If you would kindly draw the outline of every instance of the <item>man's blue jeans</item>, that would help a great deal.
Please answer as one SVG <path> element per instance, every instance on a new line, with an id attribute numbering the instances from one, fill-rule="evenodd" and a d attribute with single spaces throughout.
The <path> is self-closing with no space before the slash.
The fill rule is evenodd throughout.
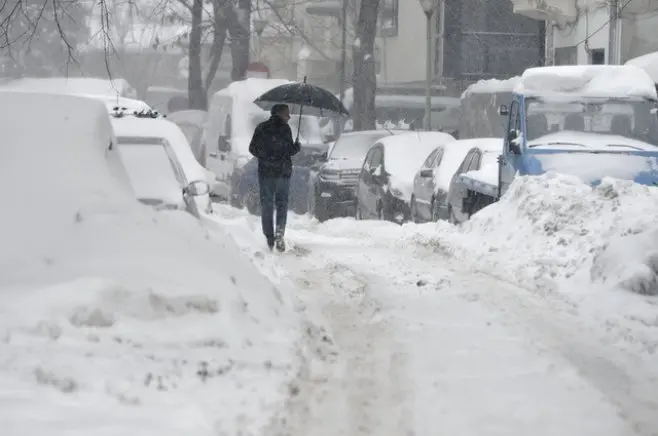
<path id="1" fill-rule="evenodd" d="M 274 223 L 274 213 L 276 207 L 276 232 L 283 235 L 286 227 L 290 178 L 278 177 L 270 177 L 259 175 L 261 214 L 262 227 L 263 233 L 267 239 L 268 244 L 272 244 L 275 236 Z"/>

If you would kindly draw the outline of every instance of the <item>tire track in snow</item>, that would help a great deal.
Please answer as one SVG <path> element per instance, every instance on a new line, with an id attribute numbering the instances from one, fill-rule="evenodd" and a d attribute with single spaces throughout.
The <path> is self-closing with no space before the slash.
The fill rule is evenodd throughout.
<path id="1" fill-rule="evenodd" d="M 368 285 L 364 279 L 344 265 L 328 264 L 323 267 L 299 268 L 299 262 L 288 266 L 294 271 L 297 282 L 321 308 L 339 353 L 338 359 L 321 369 L 317 368 L 301 385 L 302 395 L 290 405 L 287 435 L 294 436 L 398 436 L 408 434 L 410 422 L 409 414 L 400 406 L 408 402 L 404 397 L 408 392 L 404 387 L 407 361 L 403 345 L 395 341 L 395 330 L 389 319 L 381 313 L 379 306 L 368 294 Z"/>

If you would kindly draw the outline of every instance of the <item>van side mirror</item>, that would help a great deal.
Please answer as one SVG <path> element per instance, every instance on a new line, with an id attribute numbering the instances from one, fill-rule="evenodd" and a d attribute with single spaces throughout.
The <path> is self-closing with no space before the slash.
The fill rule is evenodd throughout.
<path id="1" fill-rule="evenodd" d="M 501 116 L 508 116 L 509 114 L 509 110 L 507 106 L 503 104 L 499 106 L 498 113 Z"/>
<path id="2" fill-rule="evenodd" d="M 221 152 L 230 152 L 231 150 L 231 139 L 228 137 L 224 136 L 220 136 L 218 139 L 218 150 Z"/>

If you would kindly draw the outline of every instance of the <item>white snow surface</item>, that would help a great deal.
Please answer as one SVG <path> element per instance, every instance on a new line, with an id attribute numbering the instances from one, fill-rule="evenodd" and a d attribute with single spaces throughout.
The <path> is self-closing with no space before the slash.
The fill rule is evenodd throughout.
<path id="1" fill-rule="evenodd" d="M 538 95 L 572 96 L 577 98 L 600 97 L 612 97 L 648 99 L 657 100 L 655 84 L 644 70 L 632 65 L 576 65 L 574 66 L 555 66 L 530 68 L 524 71 L 521 81 L 515 88 L 515 92 L 529 96 Z"/>
<path id="2" fill-rule="evenodd" d="M 154 137 L 166 139 L 170 144 L 179 161 L 187 179 L 188 183 L 200 180 L 206 181 L 211 187 L 216 178 L 214 174 L 209 171 L 199 164 L 192 151 L 187 139 L 181 129 L 174 123 L 162 118 L 139 118 L 132 116 L 126 116 L 118 118 L 112 118 L 112 124 L 117 137 Z M 203 213 L 210 199 L 208 195 L 195 197 L 199 205 L 199 210 Z"/>
<path id="3" fill-rule="evenodd" d="M 411 132 L 397 135 L 391 135 L 380 139 L 379 142 L 385 147 L 385 166 L 386 170 L 390 175 L 390 181 L 391 187 L 398 190 L 403 194 L 404 199 L 409 203 L 413 192 L 413 182 L 415 175 L 429 155 L 433 150 L 442 145 L 455 141 L 454 137 L 448 134 L 440 132 Z"/>
<path id="4" fill-rule="evenodd" d="M 483 161 L 480 169 L 464 173 L 464 176 L 466 176 L 477 181 L 493 186 L 498 186 L 499 167 L 497 159 L 500 153 L 496 152 L 488 152 L 483 155 Z"/>
<path id="5" fill-rule="evenodd" d="M 654 353 L 658 348 L 658 318 L 655 311 L 655 297 L 648 298 L 636 293 L 658 295 L 658 276 L 655 268 L 657 227 L 654 219 L 658 210 L 658 189 L 629 182 L 605 178 L 597 188 L 589 186 L 576 177 L 548 173 L 540 176 L 517 177 L 501 200 L 474 215 L 471 220 L 456 228 L 442 222 L 414 228 L 411 233 L 417 242 L 435 247 L 453 257 L 472 263 L 479 269 L 546 294 L 550 297 L 566 300 L 585 317 L 591 317 L 624 330 L 631 338 L 625 338 Z"/>
<path id="6" fill-rule="evenodd" d="M 2 84 L 2 88 L 34 92 L 64 94 L 87 95 L 99 95 L 113 97 L 121 96 L 119 97 L 136 98 L 136 92 L 125 79 L 120 78 L 111 80 L 98 78 L 76 77 L 67 78 L 65 77 L 55 77 L 51 78 L 25 78 L 8 81 Z"/>
<path id="7" fill-rule="evenodd" d="M 474 138 L 476 139 L 459 140 L 446 144 L 444 154 L 440 164 L 436 180 L 437 186 L 444 190 L 444 192 L 449 192 L 451 182 L 454 175 L 463 161 L 467 153 L 474 147 L 480 147 L 484 150 L 497 150 L 502 153 L 503 140 L 500 138 Z"/>
<path id="8" fill-rule="evenodd" d="M 328 339 L 321 340 L 331 351 L 320 346 L 297 399 L 291 404 L 288 434 L 304 436 L 433 434 L 609 436 L 654 436 L 657 422 L 655 391 L 658 384 L 655 368 L 655 306 L 649 298 L 605 285 L 593 285 L 588 277 L 557 281 L 570 269 L 588 272 L 597 247 L 601 247 L 609 234 L 622 230 L 623 217 L 651 222 L 640 202 L 627 213 L 605 202 L 614 201 L 573 179 L 556 176 L 517 181 L 504 201 L 481 212 L 468 227 L 457 228 L 446 223 L 398 226 L 388 222 L 335 219 L 323 223 L 291 215 L 286 238 L 293 254 L 256 261 L 269 275 L 294 279 L 307 308 L 319 304 Z M 247 251 L 258 252 L 263 244 L 257 218 L 226 207 L 218 212 L 240 245 Z M 627 207 L 644 188 L 609 181 Z M 552 265 L 555 287 L 539 286 L 551 276 Z M 599 221 L 602 206 L 613 214 Z M 555 198 L 546 193 L 554 187 Z"/>
<path id="9" fill-rule="evenodd" d="M 656 51 L 628 60 L 625 65 L 632 65 L 642 69 L 647 72 L 651 78 L 655 83 L 658 83 L 658 51 Z"/>
<path id="10" fill-rule="evenodd" d="M 473 93 L 492 93 L 507 92 L 511 93 L 521 82 L 521 76 L 516 76 L 511 78 L 503 80 L 495 79 L 489 79 L 481 80 L 470 86 L 465 90 L 461 97 L 462 98 Z"/>
<path id="11" fill-rule="evenodd" d="M 103 103 L 81 97 L 9 93 L 1 95 L 0 127 L 3 137 L 0 190 L 7 205 L 0 217 L 0 421 L 5 436 L 59 435 L 93 435 L 197 436 L 269 434 L 265 429 L 278 415 L 297 370 L 296 345 L 299 319 L 285 284 L 272 285 L 241 252 L 227 232 L 205 230 L 196 219 L 183 212 L 157 212 L 140 204 L 120 180 L 120 161 L 108 147 L 113 131 Z"/>

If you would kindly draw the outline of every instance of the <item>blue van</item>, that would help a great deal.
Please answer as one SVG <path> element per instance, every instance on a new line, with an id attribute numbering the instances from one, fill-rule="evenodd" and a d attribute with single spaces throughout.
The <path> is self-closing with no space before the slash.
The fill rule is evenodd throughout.
<path id="1" fill-rule="evenodd" d="M 605 177 L 629 180 L 646 185 L 656 185 L 658 181 L 658 118 L 656 114 L 657 95 L 655 85 L 646 72 L 634 66 L 585 65 L 581 66 L 557 66 L 532 68 L 525 71 L 511 96 L 511 102 L 500 106 L 499 114 L 506 117 L 503 152 L 499 160 L 498 186 L 483 189 L 481 181 L 472 180 L 466 172 L 458 180 L 475 195 L 490 195 L 494 187 L 498 198 L 507 190 L 517 175 L 538 175 L 551 171 L 576 176 L 586 183 L 596 185 Z M 465 200 L 464 208 L 475 202 Z"/>

